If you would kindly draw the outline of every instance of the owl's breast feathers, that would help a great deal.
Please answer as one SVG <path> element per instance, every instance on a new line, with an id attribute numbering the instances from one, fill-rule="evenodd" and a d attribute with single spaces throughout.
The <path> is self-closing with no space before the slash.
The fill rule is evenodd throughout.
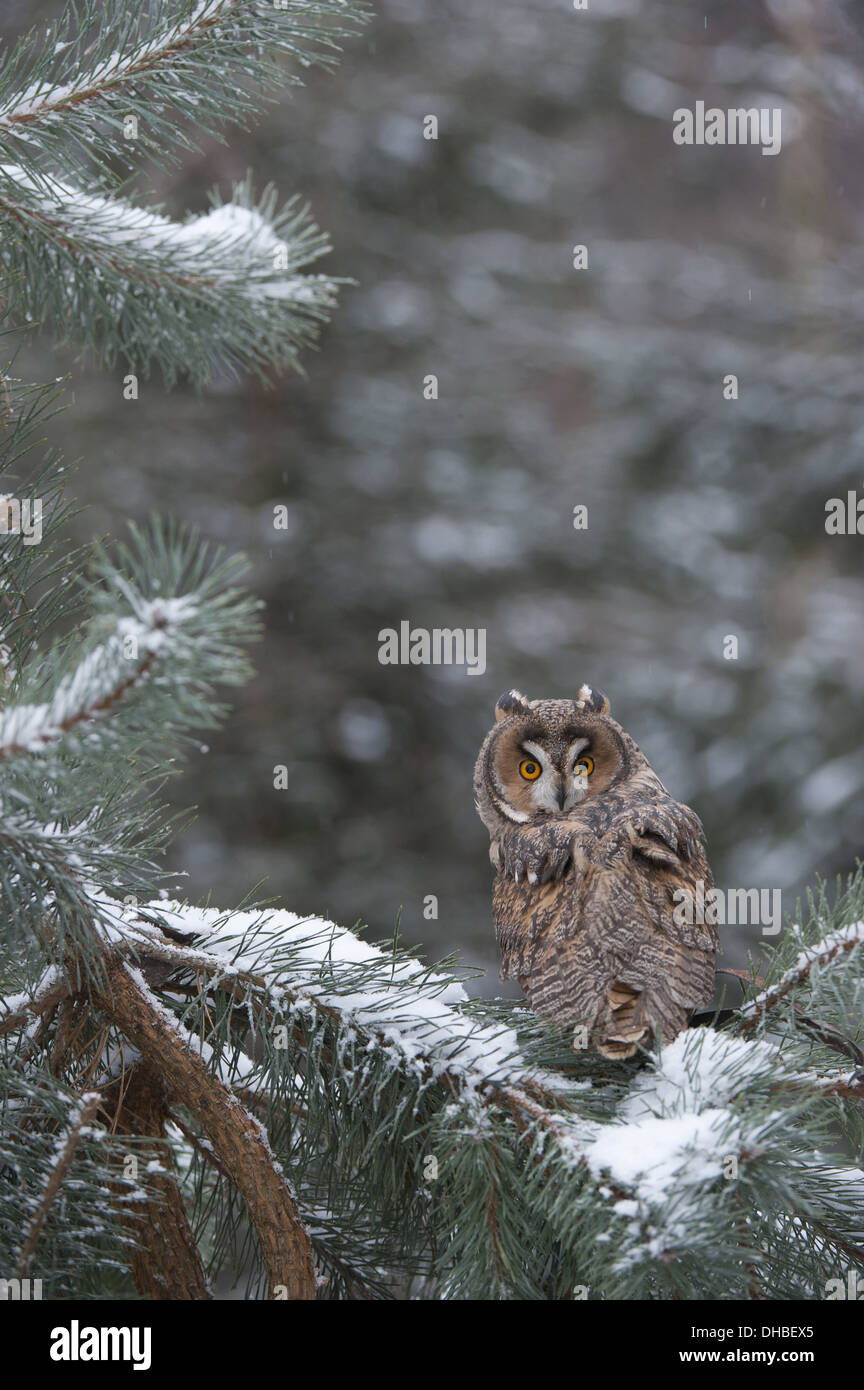
<path id="1" fill-rule="evenodd" d="M 712 1001 L 718 940 L 715 928 L 686 910 L 686 902 L 703 903 L 713 880 L 703 847 L 701 822 L 689 808 L 672 800 L 658 782 L 658 793 L 628 808 L 611 797 L 601 806 L 579 808 L 569 816 L 540 818 L 529 826 L 515 827 L 504 836 L 492 898 L 496 932 L 502 952 L 502 978 L 517 977 L 532 1009 L 559 1026 L 587 1025 L 592 1044 L 607 1057 L 627 1057 L 652 1041 L 656 1029 L 668 1043 L 686 1026 L 691 1011 Z"/>

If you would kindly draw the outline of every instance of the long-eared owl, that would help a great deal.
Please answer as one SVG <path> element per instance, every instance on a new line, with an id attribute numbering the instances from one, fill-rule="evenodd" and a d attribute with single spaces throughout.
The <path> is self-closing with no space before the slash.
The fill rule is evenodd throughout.
<path id="1" fill-rule="evenodd" d="M 583 684 L 575 700 L 529 700 L 515 690 L 498 699 L 495 725 L 484 741 L 476 764 L 474 784 L 478 813 L 491 834 L 490 857 L 497 871 L 493 891 L 493 913 L 502 959 L 502 978 L 516 977 L 532 1009 L 562 1027 L 586 1026 L 590 1043 L 606 1057 L 625 1058 L 652 1042 L 658 1030 L 665 1043 L 677 1037 L 694 1009 L 712 1001 L 718 941 L 715 929 L 682 907 L 689 893 L 693 902 L 703 902 L 713 881 L 702 843 L 702 824 L 693 811 L 672 799 L 637 745 L 611 715 L 607 696 Z"/>

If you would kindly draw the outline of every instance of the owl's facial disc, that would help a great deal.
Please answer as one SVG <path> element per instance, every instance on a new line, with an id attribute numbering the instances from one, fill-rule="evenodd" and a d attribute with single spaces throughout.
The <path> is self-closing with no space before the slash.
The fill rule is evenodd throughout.
<path id="1" fill-rule="evenodd" d="M 519 776 L 527 785 L 531 806 L 534 811 L 545 811 L 551 814 L 566 813 L 587 795 L 590 775 L 594 766 L 593 759 L 584 752 L 590 740 L 586 737 L 579 737 L 569 742 L 564 749 L 546 749 L 538 742 L 527 738 L 522 741 L 521 750 L 524 754 L 518 765 Z"/>
<path id="2" fill-rule="evenodd" d="M 620 774 L 623 766 L 620 741 L 603 717 L 568 708 L 555 719 L 541 709 L 525 717 L 508 717 L 500 721 L 494 743 L 490 789 L 497 811 L 512 823 L 523 824 L 541 816 L 561 817 L 573 812 L 582 802 L 603 794 Z"/>

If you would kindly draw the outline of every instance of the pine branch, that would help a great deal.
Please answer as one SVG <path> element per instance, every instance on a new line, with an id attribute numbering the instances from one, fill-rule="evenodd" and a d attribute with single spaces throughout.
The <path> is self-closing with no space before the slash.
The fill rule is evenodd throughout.
<path id="1" fill-rule="evenodd" d="M 19 317 L 54 323 L 59 333 L 110 365 L 121 359 L 137 378 L 158 366 L 169 385 L 182 373 L 200 385 L 219 367 L 233 374 L 300 368 L 299 352 L 310 345 L 335 304 L 339 279 L 300 273 L 330 248 L 296 197 L 279 212 L 272 187 L 255 200 L 250 179 L 234 186 L 232 201 L 224 205 L 214 197 L 211 211 L 178 223 L 113 191 L 116 165 L 147 154 L 164 162 L 174 149 L 196 148 L 199 132 L 214 134 L 228 121 L 246 122 L 287 82 L 301 80 L 285 72 L 285 58 L 296 67 L 332 66 L 342 39 L 355 33 L 368 14 L 361 0 L 290 0 L 271 6 L 259 0 L 203 0 L 195 5 L 156 0 L 139 10 L 122 0 L 69 6 L 54 31 L 33 31 L 0 65 L 0 265 L 7 305 Z"/>
<path id="2" fill-rule="evenodd" d="M 126 1159 L 139 1145 L 133 1135 L 119 1141 L 100 1124 L 80 1123 L 70 1144 L 70 1115 L 78 1124 L 82 1102 L 81 1092 L 53 1075 L 41 1062 L 50 1047 L 50 1036 L 43 1037 L 39 1050 L 32 1045 L 38 1040 L 28 1034 L 20 1040 L 7 1037 L 0 1049 L 0 1197 L 4 1215 L 0 1227 L 0 1266 L 11 1272 L 17 1268 L 28 1232 L 38 1240 L 29 1266 L 44 1282 L 47 1297 L 128 1297 L 130 1290 L 124 1266 L 136 1240 L 124 1220 L 106 1221 L 106 1185 L 115 1193 L 111 1206 L 119 1216 L 133 1196 L 136 1204 L 152 1195 L 149 1174 L 133 1185 L 123 1172 Z M 58 1162 L 65 1154 L 68 1165 L 64 1179 L 55 1193 Z"/>
<path id="3" fill-rule="evenodd" d="M 263 1127 L 243 1108 L 229 1090 L 210 1073 L 200 1055 L 193 1051 L 194 1038 L 184 1037 L 172 1015 L 168 1013 L 148 989 L 141 974 L 121 964 L 111 970 L 108 988 L 98 999 L 102 1008 L 154 1068 L 158 1069 L 169 1092 L 196 1116 L 244 1199 L 259 1240 L 273 1297 L 278 1287 L 286 1288 L 289 1299 L 310 1299 L 315 1295 L 315 1278 L 310 1241 L 299 1218 L 294 1198 L 270 1149 Z"/>
<path id="4" fill-rule="evenodd" d="M 864 1100 L 864 1080 L 858 1072 L 837 1077 L 824 1077 L 816 1076 L 810 1077 L 805 1081 L 789 1081 L 784 1084 L 791 1089 L 797 1089 L 811 1092 L 815 1089 L 823 1096 L 835 1095 L 847 1099 Z"/>
<path id="5" fill-rule="evenodd" d="M 98 919 L 110 930 L 118 897 L 153 894 L 161 878 L 155 863 L 173 821 L 146 799 L 146 788 L 193 735 L 219 721 L 224 707 L 214 697 L 214 684 L 244 681 L 250 669 L 241 645 L 257 634 L 256 605 L 234 584 L 244 564 L 236 558 L 229 561 L 175 528 L 155 525 L 145 532 L 132 528 L 132 545 L 117 547 L 113 556 L 98 552 L 84 591 L 91 612 L 87 625 L 24 660 L 0 717 L 2 891 L 8 910 L 0 919 L 0 936 L 16 929 L 18 947 L 36 944 L 60 965 L 68 954 L 97 976 L 102 966 L 87 923 Z"/>
<path id="6" fill-rule="evenodd" d="M 39 753 L 42 776 L 56 772 L 57 766 L 44 761 L 53 746 L 64 744 L 80 763 L 85 758 L 101 759 L 122 744 L 131 755 L 143 729 L 161 728 L 163 739 L 176 745 L 186 726 L 205 727 L 222 713 L 210 694 L 213 680 L 239 684 L 250 670 L 239 646 L 257 635 L 259 626 L 254 606 L 233 583 L 243 569 L 242 560 L 221 561 L 220 555 L 174 529 L 155 526 L 147 533 L 132 527 L 133 548 L 117 547 L 124 568 L 99 552 L 87 593 L 93 611 L 87 628 L 62 641 L 20 671 L 15 694 L 0 712 L 0 762 Z M 43 696 L 38 701 L 25 699 L 29 689 Z"/>
<path id="7" fill-rule="evenodd" d="M 58 539 L 73 510 L 64 497 L 64 481 L 57 454 L 51 450 L 35 468 L 26 457 L 37 433 L 59 409 L 58 385 L 29 386 L 11 376 L 12 361 L 0 370 L 6 413 L 0 437 L 0 469 L 3 491 L 29 502 L 32 510 L 37 499 L 41 504 L 41 541 L 31 545 L 22 530 L 5 535 L 0 552 L 0 634 L 3 650 L 3 687 L 0 693 L 0 707 L 16 685 L 22 666 L 38 640 L 59 617 L 61 609 L 67 622 L 76 615 L 67 583 L 80 559 L 80 551 L 59 548 Z M 11 330 L 0 328 L 0 337 L 7 336 Z"/>
<path id="8" fill-rule="evenodd" d="M 19 1031 L 30 1023 L 33 1019 L 54 1008 L 70 994 L 70 986 L 55 966 L 50 966 L 45 972 L 32 994 L 23 993 L 12 996 L 0 997 L 0 1035 Z"/>
<path id="9" fill-rule="evenodd" d="M 26 1278 L 49 1212 L 63 1184 L 84 1132 L 94 1119 L 102 1098 L 98 1092 L 88 1092 L 81 1095 L 80 1102 L 70 1116 L 67 1128 L 57 1143 L 55 1161 L 44 1189 L 42 1199 L 26 1233 L 20 1252 L 17 1267 L 17 1278 Z"/>
<path id="10" fill-rule="evenodd" d="M 107 938 L 118 949 L 204 975 L 212 987 L 239 1001 L 254 993 L 273 1019 L 294 1008 L 312 1010 L 324 1020 L 349 1023 L 362 1029 L 363 1035 L 415 1059 L 423 1075 L 451 1077 L 470 1089 L 508 1085 L 530 1079 L 511 1028 L 486 1026 L 453 1008 L 450 1001 L 467 999 L 459 983 L 405 955 L 388 955 L 360 941 L 352 931 L 318 919 L 302 918 L 282 910 L 224 912 L 156 899 L 140 906 L 115 908 L 115 920 Z"/>
<path id="11" fill-rule="evenodd" d="M 814 968 L 820 969 L 842 956 L 854 951 L 864 943 L 864 921 L 857 921 L 844 926 L 813 947 L 806 949 L 800 953 L 795 963 L 776 984 L 764 990 L 753 1000 L 743 1005 L 739 1013 L 743 1020 L 742 1031 L 747 1032 L 751 1031 L 794 990 L 807 982 Z"/>
<path id="12" fill-rule="evenodd" d="M 159 1071 L 145 1062 L 135 1062 L 113 1124 L 118 1133 L 137 1135 L 143 1140 L 154 1187 L 162 1200 L 142 1202 L 129 1209 L 130 1225 L 136 1236 L 136 1251 L 130 1265 L 133 1281 L 140 1297 L 163 1300 L 210 1300 L 213 1296 L 191 1228 L 174 1169 L 172 1149 L 165 1136 L 167 1105 L 163 1081 Z"/>
<path id="13" fill-rule="evenodd" d="M 235 184 L 231 201 L 179 223 L 95 186 L 88 189 L 14 165 L 0 165 L 0 230 L 6 223 L 0 256 L 9 311 L 22 318 L 52 322 L 64 340 L 73 340 L 82 351 L 96 352 L 107 366 L 121 358 L 136 375 L 147 376 L 155 363 L 170 384 L 183 372 L 200 385 L 219 367 L 233 374 L 299 367 L 299 351 L 313 342 L 318 326 L 330 316 L 340 281 L 299 272 L 328 252 L 330 245 L 295 197 L 279 210 L 271 187 L 256 200 L 250 180 Z"/>
<path id="14" fill-rule="evenodd" d="M 183 704 L 189 704 L 189 683 L 200 691 L 219 657 L 220 673 L 231 678 L 225 664 L 226 638 L 244 617 L 251 617 L 249 605 L 238 599 L 232 607 L 223 605 L 221 616 L 222 635 L 207 611 L 202 624 L 201 601 L 197 593 L 149 598 L 117 576 L 121 602 L 124 595 L 134 616 L 116 616 L 108 640 L 92 647 L 56 684 L 48 700 L 35 704 L 9 702 L 0 715 L 0 761 L 38 752 L 87 725 L 87 747 L 99 755 L 124 732 L 122 703 L 143 692 L 158 666 L 162 687 L 156 693 L 163 702 L 167 683 L 177 695 L 172 701 L 175 719 L 184 717 Z M 221 651 L 210 654 L 206 638 L 221 636 Z M 90 727 L 108 713 L 113 716 L 111 726 Z M 82 643 L 78 641 L 64 645 L 71 657 Z M 35 673 L 36 681 L 42 677 L 42 665 Z M 245 672 L 241 663 L 238 674 Z"/>
<path id="15" fill-rule="evenodd" d="M 459 1229 L 442 1247 L 441 1279 L 453 1296 L 551 1296 L 537 1291 L 573 1279 L 556 1261 L 581 1261 L 599 1288 L 617 1278 L 621 1297 L 633 1297 L 657 1268 L 674 1297 L 689 1289 L 709 1247 L 741 1297 L 765 1298 L 765 1226 L 775 1212 L 795 1213 L 786 1243 L 771 1256 L 772 1280 L 786 1259 L 797 1259 L 805 1230 L 821 1243 L 811 1257 L 822 1270 L 834 1251 L 860 1249 L 851 1222 L 856 1178 L 813 1165 L 812 1151 L 825 1142 L 812 1127 L 813 1105 L 829 1098 L 858 1099 L 860 1078 L 805 1072 L 794 1050 L 699 1028 L 664 1050 L 652 1071 L 616 1069 L 622 1114 L 599 1124 L 580 1115 L 583 1091 L 502 1045 L 501 1030 L 480 1027 L 448 983 L 406 958 L 381 952 L 337 928 L 275 912 L 225 914 L 156 901 L 140 909 L 117 909 L 109 950 L 134 955 L 145 974 L 157 963 L 174 1012 L 148 1001 L 169 1030 L 229 1095 L 239 1088 L 224 1060 L 238 1019 L 248 1031 L 245 1049 L 264 1053 L 262 1076 L 270 1137 L 297 1170 L 298 1201 L 319 1257 L 354 1297 L 373 1287 L 363 1269 L 369 1235 L 350 1253 L 315 1216 L 315 1155 L 328 1146 L 319 1100 L 339 1107 L 339 1150 L 353 1172 L 350 1130 L 372 1099 L 365 1094 L 361 1059 L 376 1057 L 375 1116 L 356 1160 L 377 1183 L 407 1142 L 438 1153 L 449 1166 L 447 1196 L 420 1242 Z M 208 1140 L 194 1143 L 200 1164 L 237 1177 L 205 1124 Z M 655 1147 L 662 1138 L 661 1179 L 636 1163 L 646 1148 L 644 1134 Z M 273 1030 L 284 1019 L 293 1020 L 291 1053 L 274 1051 Z M 519 1262 L 533 1242 L 546 1274 L 519 1273 Z M 721 1181 L 721 1156 L 734 1156 L 742 1172 L 737 1186 Z M 800 1092 L 800 1102 L 777 1109 L 777 1091 Z M 188 1107 L 186 1080 L 168 1087 L 178 1103 Z M 292 1140 L 281 1134 L 279 1114 L 298 1130 Z M 402 1134 L 403 1115 L 415 1117 L 414 1136 Z M 593 1239 L 613 1223 L 609 1248 Z M 792 1137 L 802 1153 L 790 1160 L 784 1148 Z M 822 970 L 838 970 L 844 957 L 829 957 Z"/>
<path id="16" fill-rule="evenodd" d="M 123 651 L 123 639 L 117 637 L 112 644 L 97 649 L 77 671 L 73 680 L 61 683 L 50 703 L 38 706 L 14 706 L 0 717 L 0 761 L 37 751 L 46 744 L 56 742 L 65 734 L 113 710 L 124 696 L 141 686 L 156 664 L 158 647 L 153 640 L 157 633 L 164 633 L 169 624 L 167 612 L 156 603 L 149 624 L 138 624 L 133 639 L 137 648 L 139 639 L 147 654 L 128 675 L 120 678 L 118 672 L 120 662 L 127 671 L 130 664 Z"/>
<path id="17" fill-rule="evenodd" d="M 172 149 L 198 149 L 201 135 L 218 135 L 228 123 L 247 125 L 285 85 L 302 83 L 297 69 L 332 68 L 338 60 L 341 41 L 354 36 L 370 12 L 361 0 L 285 0 L 275 5 L 261 0 L 203 0 L 195 5 L 156 0 L 135 7 L 118 0 L 89 1 L 81 6 L 70 5 L 52 31 L 30 32 L 0 65 L 0 152 L 14 159 L 31 158 L 34 146 L 45 156 L 84 168 L 127 160 L 132 150 L 164 161 Z M 134 135 L 129 134 L 129 116 L 136 119 Z"/>

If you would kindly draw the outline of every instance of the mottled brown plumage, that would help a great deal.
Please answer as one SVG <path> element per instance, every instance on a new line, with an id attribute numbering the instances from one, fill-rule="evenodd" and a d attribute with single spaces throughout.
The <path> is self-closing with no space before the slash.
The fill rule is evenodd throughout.
<path id="1" fill-rule="evenodd" d="M 493 913 L 502 959 L 502 978 L 517 978 L 533 1010 L 560 1026 L 587 1025 L 592 1045 L 607 1057 L 622 1058 L 651 1043 L 657 1030 L 668 1043 L 686 1026 L 692 1009 L 711 1003 L 718 943 L 715 928 L 700 921 L 686 922 L 684 891 L 700 902 L 698 883 L 706 895 L 714 881 L 702 846 L 702 825 L 693 811 L 672 799 L 633 740 L 609 715 L 609 700 L 600 692 L 583 685 L 576 700 L 529 700 L 513 690 L 496 704 L 496 724 L 485 739 L 477 761 L 474 780 L 477 809 L 491 836 L 490 857 L 497 871 L 493 891 Z"/>

